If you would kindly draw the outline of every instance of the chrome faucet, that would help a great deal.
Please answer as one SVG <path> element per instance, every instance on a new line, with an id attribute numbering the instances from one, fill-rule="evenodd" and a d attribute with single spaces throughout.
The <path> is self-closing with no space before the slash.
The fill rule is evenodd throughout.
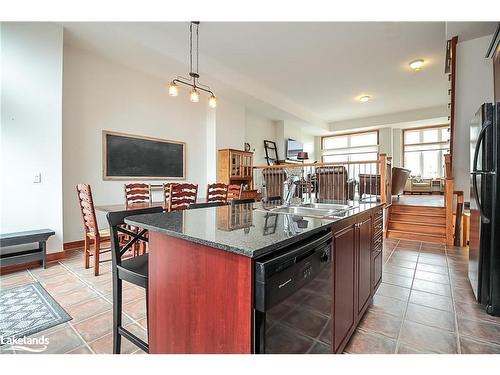
<path id="1" fill-rule="evenodd" d="M 297 175 L 289 175 L 287 179 L 285 180 L 284 185 L 283 193 L 284 199 L 284 205 L 289 206 L 290 202 L 294 195 L 296 190 L 296 188 L 300 180 L 299 176 Z"/>

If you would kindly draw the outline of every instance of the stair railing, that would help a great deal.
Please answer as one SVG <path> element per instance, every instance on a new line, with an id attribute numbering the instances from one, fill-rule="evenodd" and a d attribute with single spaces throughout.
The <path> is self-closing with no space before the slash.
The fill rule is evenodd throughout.
<path id="1" fill-rule="evenodd" d="M 299 176 L 299 181 L 294 198 L 304 203 L 317 200 L 376 202 L 380 202 L 386 205 L 390 203 L 391 191 L 391 158 L 384 154 L 380 154 L 377 160 L 328 162 L 322 163 L 294 163 L 290 162 L 277 165 L 258 165 L 253 167 L 254 188 L 260 191 L 264 202 L 272 201 L 277 202 L 284 200 L 283 189 L 284 183 L 289 175 Z"/>
<path id="2" fill-rule="evenodd" d="M 460 246 L 460 235 L 462 223 L 464 196 L 463 191 L 454 191 L 454 180 L 452 176 L 451 159 L 451 155 L 449 154 L 444 155 L 445 161 L 445 176 L 446 174 L 445 182 L 444 197 L 446 220 L 446 244 L 452 246 Z M 456 205 L 454 204 L 456 200 Z"/>

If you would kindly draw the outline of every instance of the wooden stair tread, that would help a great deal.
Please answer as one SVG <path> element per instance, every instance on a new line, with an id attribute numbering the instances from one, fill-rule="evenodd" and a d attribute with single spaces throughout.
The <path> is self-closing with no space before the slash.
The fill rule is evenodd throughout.
<path id="1" fill-rule="evenodd" d="M 441 216 L 445 217 L 445 210 L 443 209 L 441 213 L 441 211 L 437 212 L 425 212 L 421 211 L 395 210 L 391 210 L 391 213 L 404 215 L 405 214 L 409 215 L 428 216 Z"/>
<path id="2" fill-rule="evenodd" d="M 387 238 L 392 239 L 409 240 L 422 241 L 442 244 L 446 244 L 446 236 L 435 235 L 418 233 L 408 232 L 393 230 L 388 230 L 387 234 Z"/>
<path id="3" fill-rule="evenodd" d="M 407 231 L 391 229 L 388 229 L 388 233 L 393 232 L 395 233 L 419 235 L 431 237 L 446 238 L 446 236 L 444 235 L 436 234 L 432 234 L 416 232 Z"/>
<path id="4" fill-rule="evenodd" d="M 406 220 L 398 220 L 390 219 L 388 224 L 395 223 L 407 224 L 416 225 L 428 226 L 441 227 L 446 227 L 446 223 L 440 223 L 422 222 L 418 222 Z"/>
<path id="5" fill-rule="evenodd" d="M 445 207 L 436 207 L 414 206 L 391 206 L 391 211 L 396 212 L 411 212 L 427 214 L 427 213 L 432 214 L 440 213 L 445 211 Z"/>

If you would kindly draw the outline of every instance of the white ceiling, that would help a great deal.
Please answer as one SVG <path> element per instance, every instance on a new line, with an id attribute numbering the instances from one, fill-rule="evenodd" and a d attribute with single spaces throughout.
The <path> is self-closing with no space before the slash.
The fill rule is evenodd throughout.
<path id="1" fill-rule="evenodd" d="M 445 22 L 347 22 L 329 22 L 325 23 L 301 22 L 202 22 L 200 26 L 200 71 L 203 83 L 209 84 L 218 95 L 229 96 L 277 120 L 287 116 L 327 129 L 327 123 L 437 106 L 446 104 L 448 83 L 444 71 L 444 59 L 446 36 Z M 188 23 L 166 22 L 162 23 L 65 23 L 65 43 L 93 50 L 110 58 L 160 77 L 167 82 L 176 75 L 186 75 L 188 68 Z M 412 72 L 407 63 L 418 58 L 426 59 L 425 68 L 419 72 Z M 361 95 L 370 95 L 374 99 L 367 103 L 361 103 L 355 99 Z"/>

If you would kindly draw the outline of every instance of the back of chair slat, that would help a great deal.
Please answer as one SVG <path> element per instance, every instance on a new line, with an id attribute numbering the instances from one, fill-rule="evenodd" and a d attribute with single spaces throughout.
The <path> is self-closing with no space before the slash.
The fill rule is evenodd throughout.
<path id="1" fill-rule="evenodd" d="M 172 186 L 177 183 L 164 183 L 163 186 L 163 194 L 164 208 L 168 210 L 169 203 L 170 199 L 170 192 L 171 186 Z"/>
<path id="2" fill-rule="evenodd" d="M 240 199 L 242 187 L 242 185 L 232 184 L 228 186 L 228 190 L 227 199 L 229 200 L 236 199 Z"/>
<path id="3" fill-rule="evenodd" d="M 213 184 L 208 184 L 207 189 L 206 201 L 207 203 L 212 202 L 225 202 L 227 201 L 228 191 L 228 185 L 221 183 L 215 183 Z"/>
<path id="4" fill-rule="evenodd" d="M 168 211 L 174 211 L 179 210 L 188 209 L 191 203 L 196 203 L 196 201 L 198 186 L 197 184 L 181 183 L 171 184 L 169 191 Z"/>
<path id="5" fill-rule="evenodd" d="M 125 201 L 126 207 L 130 205 L 139 204 L 147 204 L 151 203 L 151 187 L 149 184 L 139 183 L 133 183 L 124 185 Z"/>
<path id="6" fill-rule="evenodd" d="M 110 212 L 106 215 L 110 227 L 111 239 L 112 258 L 113 266 L 120 265 L 121 261 L 121 251 L 125 244 L 126 247 L 126 242 L 120 241 L 119 236 L 120 234 L 124 234 L 127 229 L 124 221 L 126 217 L 130 216 L 147 214 L 160 213 L 163 211 L 162 207 L 153 207 L 149 208 L 129 210 Z M 133 238 L 134 233 L 126 233 L 128 241 L 137 241 L 137 238 Z M 147 237 L 139 239 L 142 241 L 147 241 Z"/>
<path id="7" fill-rule="evenodd" d="M 91 188 L 89 184 L 78 184 L 76 187 L 78 198 L 80 211 L 81 211 L 85 233 L 90 233 L 96 235 L 99 233 L 98 227 L 93 200 Z"/>

